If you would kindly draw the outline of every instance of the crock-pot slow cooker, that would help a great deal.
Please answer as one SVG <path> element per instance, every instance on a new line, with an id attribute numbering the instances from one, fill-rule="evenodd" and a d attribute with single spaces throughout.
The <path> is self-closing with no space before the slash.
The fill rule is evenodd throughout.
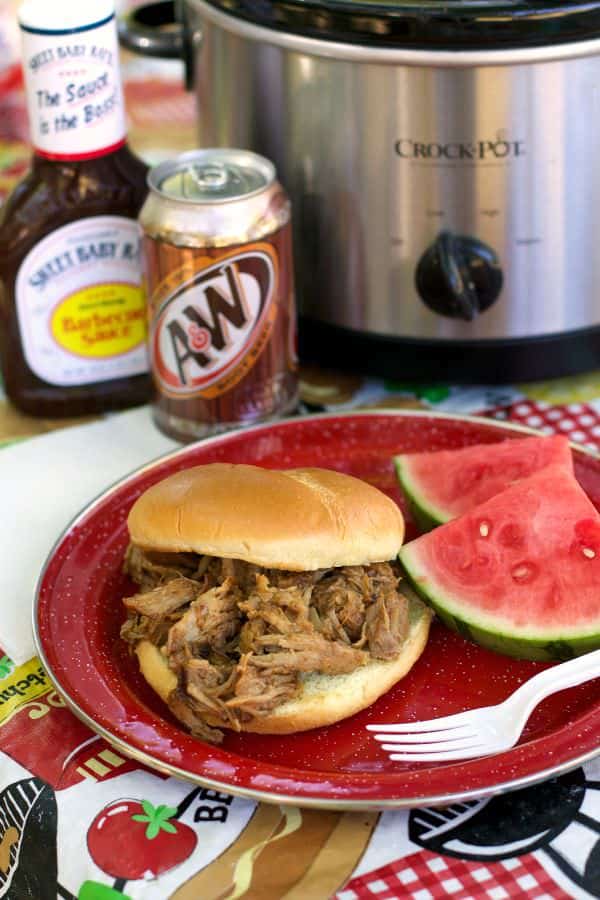
<path id="1" fill-rule="evenodd" d="M 292 199 L 301 358 L 398 378 L 500 381 L 544 378 L 600 367 L 600 2 L 517 2 L 513 0 L 408 0 L 185 0 L 178 10 L 166 3 L 142 8 L 123 22 L 122 39 L 131 48 L 156 54 L 184 54 L 197 97 L 199 145 L 250 148 L 272 159 Z M 176 10 L 180 29 L 163 31 L 148 26 L 168 20 Z"/>

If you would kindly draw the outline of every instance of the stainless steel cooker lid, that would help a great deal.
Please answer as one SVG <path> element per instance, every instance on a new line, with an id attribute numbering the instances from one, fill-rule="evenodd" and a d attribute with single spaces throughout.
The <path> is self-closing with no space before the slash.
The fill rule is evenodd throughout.
<path id="1" fill-rule="evenodd" d="M 548 46 L 600 38 L 600 0 L 585 2 L 557 0 L 451 0 L 447 3 L 436 0 L 333 0 L 206 0 L 213 6 L 229 14 L 269 28 L 330 40 L 392 47 L 434 50 L 486 50 Z"/>

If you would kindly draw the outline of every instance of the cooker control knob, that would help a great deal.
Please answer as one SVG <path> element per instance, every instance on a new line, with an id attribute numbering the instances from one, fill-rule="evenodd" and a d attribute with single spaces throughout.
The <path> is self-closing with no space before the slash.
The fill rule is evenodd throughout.
<path id="1" fill-rule="evenodd" d="M 419 294 L 427 306 L 435 312 L 448 317 L 471 321 L 494 303 L 502 289 L 503 277 L 497 256 L 493 250 L 481 241 L 471 237 L 454 235 L 449 232 L 442 232 L 422 256 L 416 269 L 416 286 Z"/>

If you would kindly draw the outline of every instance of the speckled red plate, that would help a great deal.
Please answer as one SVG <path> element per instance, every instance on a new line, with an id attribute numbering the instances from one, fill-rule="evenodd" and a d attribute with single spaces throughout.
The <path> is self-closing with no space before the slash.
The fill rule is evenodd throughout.
<path id="1" fill-rule="evenodd" d="M 372 482 L 404 506 L 396 485 L 391 458 L 395 453 L 452 448 L 522 435 L 524 430 L 480 419 L 435 415 L 411 411 L 307 417 L 228 434 L 182 449 L 129 476 L 91 503 L 59 538 L 41 576 L 33 619 L 39 654 L 51 678 L 74 712 L 123 752 L 157 769 L 201 784 L 265 801 L 336 808 L 385 808 L 450 802 L 523 786 L 573 768 L 600 752 L 600 694 L 597 680 L 546 699 L 534 712 L 518 745 L 506 753 L 465 762 L 440 764 L 392 763 L 365 729 L 365 724 L 423 719 L 499 702 L 544 665 L 516 660 L 481 649 L 435 623 L 426 650 L 407 677 L 367 710 L 334 726 L 289 736 L 228 735 L 220 748 L 209 746 L 186 733 L 141 678 L 118 635 L 123 615 L 121 601 L 134 587 L 120 571 L 127 540 L 126 515 L 141 491 L 170 473 L 192 465 L 217 461 L 241 462 L 281 468 L 314 465 L 338 469 Z M 600 508 L 600 460 L 583 450 L 574 449 L 577 476 L 596 506 Z M 417 533 L 408 520 L 407 539 Z"/>

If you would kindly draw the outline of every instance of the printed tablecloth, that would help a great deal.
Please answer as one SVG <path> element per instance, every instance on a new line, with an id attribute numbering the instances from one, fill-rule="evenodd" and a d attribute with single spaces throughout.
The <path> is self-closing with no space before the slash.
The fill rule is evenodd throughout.
<path id="1" fill-rule="evenodd" d="M 163 776 L 130 760 L 84 726 L 67 710 L 36 659 L 17 667 L 5 655 L 0 660 L 0 895 L 16 900 L 53 898 L 157 900 L 235 900 L 362 900 L 366 898 L 424 900 L 505 900 L 559 900 L 600 897 L 600 760 L 539 785 L 488 799 L 407 811 L 355 813 L 301 809 L 260 804 Z M 301 377 L 302 412 L 358 408 L 419 408 L 481 414 L 566 434 L 593 449 L 600 449 L 600 372 L 544 384 L 501 387 L 413 386 L 305 368 Z M 0 440 L 12 443 L 61 424 L 24 418 L 0 398 Z"/>

